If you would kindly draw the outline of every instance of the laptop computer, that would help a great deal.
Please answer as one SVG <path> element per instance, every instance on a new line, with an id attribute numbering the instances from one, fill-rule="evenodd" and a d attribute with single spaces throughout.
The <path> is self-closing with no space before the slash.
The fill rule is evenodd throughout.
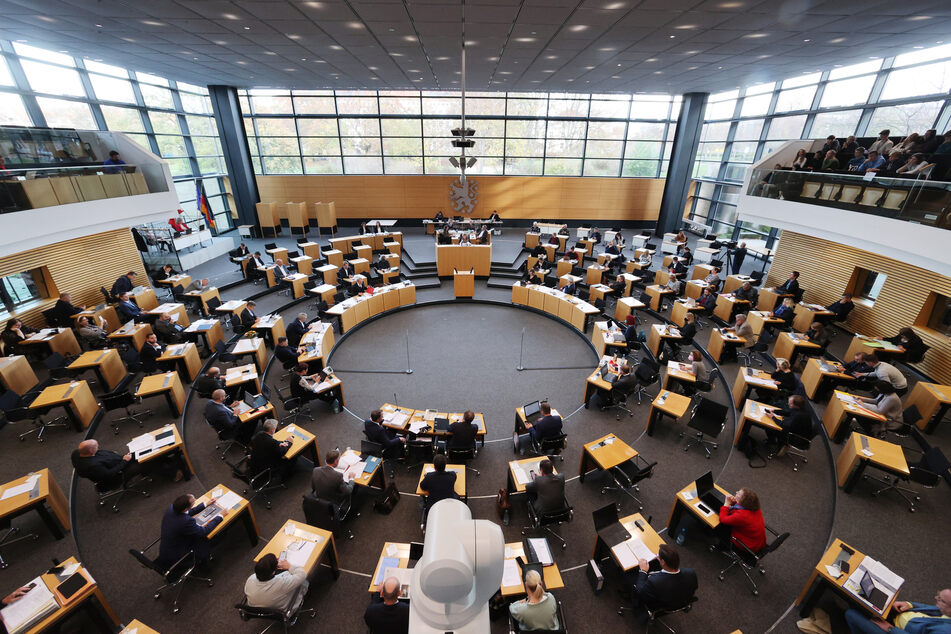
<path id="1" fill-rule="evenodd" d="M 435 431 L 446 432 L 449 430 L 449 426 L 450 422 L 448 418 L 442 418 L 438 417 L 434 419 L 434 427 Z"/>
<path id="2" fill-rule="evenodd" d="M 890 595 L 879 589 L 875 584 L 873 577 L 866 571 L 863 576 L 860 582 L 861 595 L 868 600 L 880 613 L 883 609 Z"/>
<path id="3" fill-rule="evenodd" d="M 422 557 L 424 548 L 424 544 L 420 542 L 410 542 L 410 546 L 409 557 L 408 556 L 409 563 L 408 567 L 410 568 L 414 567 L 415 563 Z"/>
<path id="4" fill-rule="evenodd" d="M 267 402 L 267 399 L 261 394 L 257 394 L 257 395 L 245 392 L 244 397 L 244 402 L 252 409 L 264 406 Z"/>
<path id="5" fill-rule="evenodd" d="M 715 488 L 712 473 L 712 471 L 709 471 L 696 480 L 697 497 L 710 508 L 713 512 L 717 512 L 721 506 L 725 503 L 725 497 Z"/>
<path id="6" fill-rule="evenodd" d="M 540 401 L 536 401 L 528 404 L 523 407 L 523 412 L 526 422 L 534 422 L 534 420 L 540 417 Z"/>
<path id="7" fill-rule="evenodd" d="M 610 548 L 630 538 L 630 533 L 619 523 L 616 505 L 612 503 L 593 511 L 593 520 L 598 536 L 602 538 Z"/>

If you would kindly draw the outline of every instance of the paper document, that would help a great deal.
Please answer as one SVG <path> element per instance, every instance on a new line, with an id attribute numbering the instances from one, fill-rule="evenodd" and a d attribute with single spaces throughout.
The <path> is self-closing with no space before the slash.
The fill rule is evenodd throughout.
<path id="1" fill-rule="evenodd" d="M 554 562 L 548 544 L 547 539 L 543 538 L 529 538 L 528 541 L 532 549 L 534 550 L 539 562 L 540 562 L 545 566 L 551 566 Z"/>
<path id="2" fill-rule="evenodd" d="M 286 550 L 287 554 L 287 561 L 293 566 L 297 566 L 304 567 L 317 545 L 316 542 L 304 541 L 302 542 L 295 542 L 289 545 Z"/>
<path id="3" fill-rule="evenodd" d="M 360 461 L 360 462 L 355 463 L 346 469 L 343 475 L 346 480 L 356 479 L 362 476 L 364 471 L 365 466 L 365 462 Z"/>
<path id="4" fill-rule="evenodd" d="M 315 392 L 320 392 L 330 388 L 331 386 L 330 382 L 326 381 L 323 381 L 315 386 L 314 389 Z"/>
<path id="5" fill-rule="evenodd" d="M 837 566 L 829 565 L 825 566 L 826 571 L 832 579 L 837 579 L 843 574 Z"/>
<path id="6" fill-rule="evenodd" d="M 349 451 L 341 455 L 336 470 L 344 474 L 348 467 L 361 461 L 360 455 L 353 451 Z"/>
<path id="7" fill-rule="evenodd" d="M 530 481 L 530 477 L 527 471 L 523 467 L 522 465 L 513 465 L 512 469 L 515 480 L 517 484 L 521 485 L 525 485 Z"/>
<path id="8" fill-rule="evenodd" d="M 422 420 L 418 420 L 410 423 L 409 430 L 412 434 L 417 434 L 430 426 L 426 421 Z"/>
<path id="9" fill-rule="evenodd" d="M 517 561 L 514 559 L 504 559 L 503 573 L 501 585 L 506 587 L 511 586 L 520 586 L 522 582 L 519 567 Z"/>
<path id="10" fill-rule="evenodd" d="M 229 491 L 218 500 L 218 504 L 224 509 L 232 509 L 239 504 L 242 500 L 241 496 L 231 491 Z"/>
<path id="11" fill-rule="evenodd" d="M 2 496 L 0 496 L 0 500 L 4 500 L 10 498 L 26 493 L 32 490 L 39 479 L 41 475 L 37 474 L 27 479 L 24 483 L 16 486 L 10 487 L 4 490 Z"/>
<path id="12" fill-rule="evenodd" d="M 398 558 L 389 557 L 385 557 L 381 559 L 377 576 L 374 581 L 374 585 L 378 585 L 382 584 L 387 569 L 392 568 L 398 568 L 399 562 Z"/>
<path id="13" fill-rule="evenodd" d="M 637 566 L 638 561 L 634 554 L 628 546 L 627 542 L 623 542 L 611 548 L 611 550 L 622 568 L 623 569 L 629 569 Z"/>
<path id="14" fill-rule="evenodd" d="M 31 581 L 36 586 L 18 600 L 0 610 L 3 621 L 8 631 L 12 634 L 23 632 L 59 607 L 54 596 L 39 576 Z"/>

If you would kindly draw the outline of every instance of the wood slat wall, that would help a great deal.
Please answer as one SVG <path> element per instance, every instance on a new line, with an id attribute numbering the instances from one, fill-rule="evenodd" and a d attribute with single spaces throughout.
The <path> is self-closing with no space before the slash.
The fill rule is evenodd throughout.
<path id="1" fill-rule="evenodd" d="M 99 289 L 103 285 L 108 290 L 119 276 L 131 270 L 138 272 L 137 282 L 142 285 L 149 285 L 144 266 L 129 229 L 123 228 L 65 241 L 0 258 L 0 277 L 46 266 L 52 281 L 58 292 L 69 292 L 75 305 L 94 306 L 104 301 Z M 15 314 L 26 324 L 38 328 L 46 325 L 41 312 L 53 305 L 58 297 L 54 296 L 41 304 Z"/>
<path id="2" fill-rule="evenodd" d="M 783 282 L 794 269 L 800 272 L 800 286 L 805 290 L 804 297 L 805 302 L 827 305 L 838 299 L 846 289 L 856 266 L 888 276 L 874 305 L 870 307 L 857 303 L 846 323 L 854 332 L 872 336 L 894 336 L 901 327 L 914 325 L 931 291 L 951 297 L 951 278 L 880 255 L 830 241 L 784 230 L 782 235 L 764 286 L 774 286 Z M 932 330 L 915 327 L 916 331 L 931 348 L 917 368 L 941 384 L 951 384 L 951 338 Z"/>
<path id="3" fill-rule="evenodd" d="M 486 217 L 497 208 L 503 218 L 650 221 L 657 220 L 665 179 L 522 177 L 473 176 L 479 187 L 478 204 L 474 212 L 474 217 Z M 337 218 L 429 218 L 441 209 L 448 215 L 454 215 L 449 199 L 449 187 L 455 176 L 360 176 L 277 175 L 256 177 L 262 202 L 318 202 L 335 201 Z M 286 213 L 279 203 L 281 218 Z"/>

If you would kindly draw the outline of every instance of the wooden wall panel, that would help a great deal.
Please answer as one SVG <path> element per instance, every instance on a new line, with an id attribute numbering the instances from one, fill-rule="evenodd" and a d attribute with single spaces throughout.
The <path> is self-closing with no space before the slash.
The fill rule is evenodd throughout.
<path id="1" fill-rule="evenodd" d="M 656 221 L 665 181 L 658 179 L 523 177 L 473 176 L 479 187 L 479 202 L 474 213 L 478 217 L 486 217 L 496 208 L 504 218 L 535 219 L 575 219 L 641 221 Z M 429 218 L 440 208 L 448 215 L 452 213 L 449 197 L 449 186 L 456 176 L 366 176 L 280 175 L 256 177 L 261 201 L 282 203 L 335 201 L 338 218 Z"/>
<path id="2" fill-rule="evenodd" d="M 104 301 L 99 289 L 103 285 L 108 290 L 119 276 L 133 270 L 137 272 L 137 282 L 142 285 L 149 285 L 143 263 L 129 228 L 104 232 L 53 244 L 0 258 L 0 277 L 46 266 L 53 283 L 60 293 L 69 292 L 75 305 L 94 306 Z M 15 314 L 26 324 L 38 328 L 47 326 L 41 312 L 52 306 L 58 297 L 52 297 L 47 301 Z"/>
<path id="3" fill-rule="evenodd" d="M 783 232 L 764 286 L 773 286 L 785 280 L 794 269 L 800 272 L 800 286 L 805 290 L 804 301 L 827 305 L 838 299 L 845 290 L 856 266 L 888 276 L 873 307 L 857 303 L 848 319 L 848 326 L 857 333 L 874 336 L 894 336 L 900 327 L 913 326 L 931 291 L 951 297 L 951 278 L 886 257 L 830 241 L 788 231 Z M 923 372 L 943 384 L 951 384 L 951 339 L 933 330 L 914 327 L 916 331 L 931 348 L 922 363 L 915 365 Z"/>

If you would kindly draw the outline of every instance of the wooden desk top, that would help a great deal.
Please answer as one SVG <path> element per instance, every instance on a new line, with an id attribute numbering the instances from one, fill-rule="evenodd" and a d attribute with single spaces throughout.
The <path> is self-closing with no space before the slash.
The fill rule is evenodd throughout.
<path id="1" fill-rule="evenodd" d="M 725 341 L 743 344 L 747 343 L 747 339 L 736 335 L 732 328 L 722 329 L 714 328 L 711 334 L 712 337 L 714 332 Z"/>
<path id="2" fill-rule="evenodd" d="M 446 472 L 451 471 L 456 473 L 456 479 L 454 485 L 454 492 L 461 498 L 466 497 L 466 468 L 464 464 L 446 464 Z M 418 495 L 427 495 L 421 488 L 420 485 L 426 474 L 431 471 L 434 471 L 434 466 L 431 462 L 423 465 L 416 493 Z"/>
<path id="3" fill-rule="evenodd" d="M 855 597 L 855 605 L 861 605 L 870 614 L 878 615 L 862 598 L 858 597 L 847 588 L 845 584 L 849 577 L 849 573 L 843 573 L 837 578 L 831 576 L 827 570 L 827 566 L 832 566 L 844 546 L 853 551 L 848 561 L 850 571 L 856 571 L 865 559 L 866 555 L 837 538 L 836 538 L 825 552 L 815 568 L 815 573 L 850 597 Z M 884 608 L 882 615 L 887 616 L 901 589 L 899 588 L 895 595 Z M 806 590 L 805 588 L 797 600 L 797 604 L 801 602 Z"/>
<path id="4" fill-rule="evenodd" d="M 667 376 L 683 381 L 691 383 L 695 383 L 697 378 L 692 370 L 692 366 L 689 364 L 680 363 L 675 361 L 668 361 L 667 366 Z"/>
<path id="5" fill-rule="evenodd" d="M 32 475 L 38 475 L 37 495 L 31 499 L 29 490 L 19 494 L 0 501 L 0 518 L 5 517 L 18 511 L 23 508 L 32 504 L 38 499 L 45 499 L 49 494 L 50 489 L 49 485 L 50 479 L 50 474 L 49 469 L 45 468 L 10 481 L 0 486 L 0 494 L 9 489 L 26 483 Z"/>
<path id="6" fill-rule="evenodd" d="M 119 634 L 160 634 L 158 631 L 146 625 L 137 619 L 133 619 L 129 624 L 120 631 Z"/>
<path id="7" fill-rule="evenodd" d="M 637 456 L 638 452 L 619 438 L 614 433 L 610 433 L 598 439 L 584 445 L 584 452 L 591 456 L 602 470 L 608 470 L 629 460 Z M 610 441 L 609 444 L 601 444 Z"/>
<path id="8" fill-rule="evenodd" d="M 155 314 L 160 315 L 167 312 L 169 313 L 174 312 L 179 309 L 184 309 L 184 304 L 178 303 L 167 303 L 160 305 L 153 309 L 145 312 L 151 314 Z"/>
<path id="9" fill-rule="evenodd" d="M 392 557 L 399 560 L 398 568 L 407 568 L 409 561 L 410 543 L 385 542 L 373 574 L 371 578 L 368 590 L 371 593 L 378 593 L 380 589 L 375 582 L 377 578 L 381 573 L 380 567 L 381 567 L 385 558 Z M 387 555 L 387 549 L 395 549 L 392 555 Z"/>
<path id="10" fill-rule="evenodd" d="M 545 590 L 559 589 L 565 586 L 556 562 L 551 565 L 543 567 L 543 583 Z M 527 561 L 523 542 L 513 542 L 505 544 L 504 559 L 516 559 L 520 557 Z M 501 595 L 504 597 L 517 597 L 525 594 L 524 583 L 520 583 L 512 586 L 500 586 Z"/>
<path id="11" fill-rule="evenodd" d="M 877 349 L 881 349 L 886 352 L 900 353 L 905 351 L 904 347 L 894 344 L 883 339 L 857 334 L 856 334 L 853 340 L 861 340 L 866 347 Z"/>
<path id="12" fill-rule="evenodd" d="M 516 492 L 520 493 L 525 492 L 527 483 L 520 483 L 516 477 L 516 468 L 521 468 L 528 475 L 532 470 L 537 474 L 541 474 L 540 465 L 541 461 L 547 459 L 545 456 L 509 461 L 509 470 Z M 558 474 L 553 462 L 553 474 Z"/>
<path id="13" fill-rule="evenodd" d="M 772 406 L 746 398 L 742 412 L 742 417 L 747 420 L 752 421 L 765 428 L 776 430 L 781 430 L 781 427 L 770 417 L 766 415 L 768 410 L 776 409 Z M 778 420 L 782 420 L 782 416 L 777 416 Z"/>
<path id="14" fill-rule="evenodd" d="M 688 508 L 693 515 L 702 521 L 711 528 L 716 528 L 719 524 L 719 508 L 710 509 L 714 512 L 709 517 L 696 507 L 702 502 L 696 495 L 696 482 L 692 482 L 683 489 L 677 493 L 678 500 Z M 731 495 L 731 493 L 717 484 L 714 484 L 715 489 L 725 496 Z M 692 499 L 688 500 L 686 494 L 693 496 Z"/>
<path id="15" fill-rule="evenodd" d="M 136 456 L 136 461 L 141 464 L 145 463 L 179 449 L 184 449 L 183 440 L 176 426 L 172 424 L 170 424 L 158 429 L 148 432 L 153 438 L 169 430 L 173 431 L 174 443 L 152 451 L 147 454 L 140 456 Z"/>
<path id="16" fill-rule="evenodd" d="M 633 538 L 630 539 L 639 538 L 650 551 L 656 555 L 660 546 L 666 543 L 647 521 L 640 512 L 621 518 L 618 521 Z M 635 522 L 639 522 L 643 529 L 638 528 Z M 612 551 L 612 556 L 618 561 L 616 557 Z"/>
<path id="17" fill-rule="evenodd" d="M 652 403 L 652 407 L 657 409 L 675 418 L 679 418 L 685 414 L 689 408 L 692 400 L 686 396 L 666 390 L 661 390 Z M 666 394 L 666 398 L 662 404 L 660 401 Z"/>
<path id="18" fill-rule="evenodd" d="M 282 442 L 286 440 L 290 440 L 291 444 L 284 456 L 286 460 L 295 458 L 309 445 L 314 442 L 315 435 L 297 425 L 291 424 L 276 431 L 273 436 L 275 440 Z"/>
<path id="19" fill-rule="evenodd" d="M 255 322 L 252 327 L 252 329 L 267 328 L 273 328 L 279 324 L 283 325 L 283 318 L 278 315 L 277 316 L 273 316 L 269 319 L 265 319 L 266 316 L 259 317 Z"/>
<path id="20" fill-rule="evenodd" d="M 221 305 L 215 308 L 215 311 L 223 313 L 240 312 L 247 306 L 247 302 L 242 300 L 232 300 L 222 303 Z"/>
<path id="21" fill-rule="evenodd" d="M 947 404 L 951 404 L 951 385 L 945 385 L 923 382 L 919 382 L 915 385 L 920 385 L 930 393 L 935 398 L 941 402 Z"/>
<path id="22" fill-rule="evenodd" d="M 106 336 L 109 338 L 132 337 L 145 329 L 149 329 L 149 334 L 151 334 L 151 328 L 150 324 L 144 323 L 137 323 L 132 328 L 126 329 L 124 325 Z"/>
<path id="23" fill-rule="evenodd" d="M 236 505 L 230 509 L 229 513 L 216 528 L 207 535 L 207 539 L 212 539 L 229 526 L 240 516 L 243 511 L 249 509 L 249 501 L 235 492 L 240 497 L 240 501 Z M 223 484 L 218 484 L 196 500 L 195 504 L 206 503 L 211 499 L 213 493 L 220 490 L 220 495 L 222 496 L 232 491 Z"/>
<path id="24" fill-rule="evenodd" d="M 909 474 L 909 469 L 901 445 L 892 443 L 856 432 L 853 432 L 846 442 L 846 446 L 843 450 L 851 450 L 862 459 L 866 459 L 872 465 L 894 472 Z M 863 452 L 862 438 L 867 440 L 871 456 Z"/>
<path id="25" fill-rule="evenodd" d="M 774 390 L 778 389 L 778 382 L 772 379 L 771 374 L 759 369 L 753 369 L 752 374 L 747 374 L 749 368 L 739 370 L 738 376 L 744 383 L 754 385 L 759 388 Z"/>
<path id="26" fill-rule="evenodd" d="M 197 352 L 196 344 L 192 342 L 188 342 L 186 343 L 174 344 L 166 347 L 162 355 L 159 357 L 158 361 L 172 361 L 180 359 L 184 357 L 193 349 Z"/>
<path id="27" fill-rule="evenodd" d="M 257 369 L 254 363 L 236 366 L 228 369 L 225 378 L 226 387 L 231 387 L 242 384 L 249 381 L 252 381 L 258 378 Z"/>
<path id="28" fill-rule="evenodd" d="M 659 336 L 663 338 L 678 339 L 682 338 L 679 330 L 675 327 L 669 325 L 659 324 L 655 324 L 651 327 Z"/>
<path id="29" fill-rule="evenodd" d="M 377 460 L 374 469 L 370 472 L 365 472 L 358 478 L 356 478 L 352 481 L 357 485 L 367 487 L 375 476 L 378 470 L 382 468 L 382 460 Z M 362 456 L 360 452 L 352 449 L 349 452 L 358 456 Z M 346 455 L 348 452 L 344 451 L 341 455 Z"/>
<path id="30" fill-rule="evenodd" d="M 854 399 L 859 400 L 863 398 L 859 396 L 850 394 L 839 390 L 834 390 L 834 398 L 838 399 L 842 407 L 849 413 L 867 418 L 881 421 L 885 421 L 887 417 L 872 411 L 861 405 L 850 402 L 849 399 Z"/>
<path id="31" fill-rule="evenodd" d="M 249 337 L 242 337 L 235 345 L 232 351 L 232 354 L 245 354 L 257 352 L 261 348 L 265 346 L 265 343 L 263 339 L 259 337 L 247 338 Z"/>
<path id="32" fill-rule="evenodd" d="M 104 350 L 94 350 L 86 352 L 81 355 L 67 367 L 71 369 L 91 368 L 100 365 L 105 362 L 109 357 L 114 356 L 119 359 L 118 352 L 114 349 L 108 349 Z"/>
<path id="33" fill-rule="evenodd" d="M 180 384 L 180 379 L 177 372 L 170 372 L 163 374 L 145 376 L 136 392 L 136 396 L 147 396 L 164 392 L 172 389 L 176 382 Z M 165 385 L 166 378 L 169 378 L 168 384 Z"/>
<path id="34" fill-rule="evenodd" d="M 30 409 L 34 409 L 49 406 L 53 406 L 72 401 L 85 396 L 92 398 L 92 393 L 86 380 L 48 386 L 42 391 L 30 405 Z"/>
<path id="35" fill-rule="evenodd" d="M 304 541 L 318 544 L 308 558 L 306 563 L 303 567 L 309 575 L 316 567 L 327 546 L 333 543 L 332 532 L 297 521 L 288 519 L 255 557 L 253 561 L 257 561 L 267 554 L 272 554 L 279 558 L 282 552 L 286 550 L 291 543 Z"/>
<path id="36" fill-rule="evenodd" d="M 54 574 L 44 573 L 40 575 L 41 579 L 54 596 L 60 607 L 55 611 L 28 629 L 26 634 L 32 634 L 46 631 L 52 625 L 61 619 L 65 614 L 74 610 L 92 595 L 98 592 L 98 586 L 85 568 L 81 564 L 77 571 L 90 582 L 66 601 L 56 589 L 61 582 Z M 59 564 L 65 568 L 80 562 L 74 557 L 70 557 Z M 111 608 L 104 606 L 111 617 Z"/>
<path id="37" fill-rule="evenodd" d="M 799 333 L 781 332 L 777 340 L 784 338 L 789 339 L 794 346 L 820 348 L 818 344 L 812 342 L 807 339 L 804 334 Z"/>

